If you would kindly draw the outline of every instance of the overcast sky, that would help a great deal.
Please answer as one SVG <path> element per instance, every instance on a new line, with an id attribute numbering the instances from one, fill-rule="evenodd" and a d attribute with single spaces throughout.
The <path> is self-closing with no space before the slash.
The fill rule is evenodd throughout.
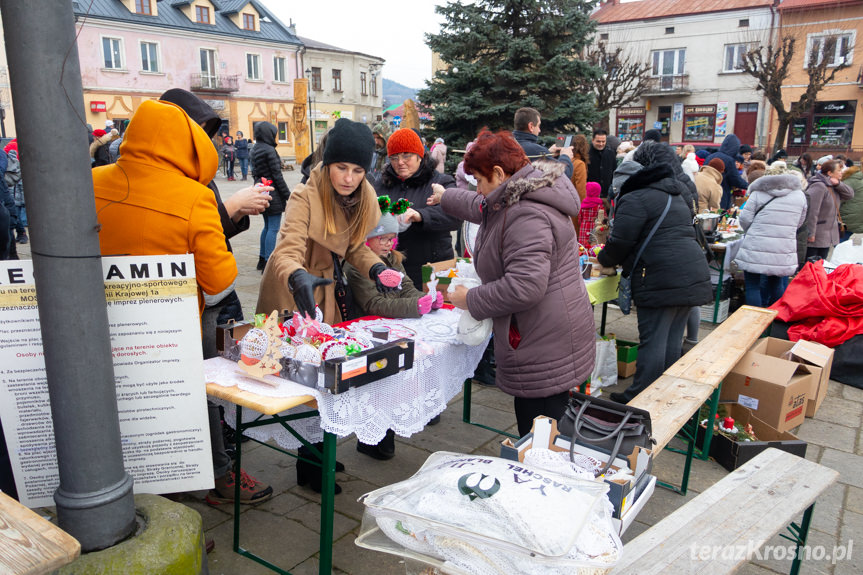
<path id="1" fill-rule="evenodd" d="M 424 40 L 424 33 L 439 33 L 442 17 L 433 11 L 436 4 L 446 5 L 446 0 L 307 0 L 301 1 L 263 0 L 264 4 L 287 26 L 292 20 L 296 26 L 298 35 L 346 49 L 384 58 L 385 62 L 383 73 L 385 77 L 416 89 L 422 88 L 431 77 L 431 52 Z"/>

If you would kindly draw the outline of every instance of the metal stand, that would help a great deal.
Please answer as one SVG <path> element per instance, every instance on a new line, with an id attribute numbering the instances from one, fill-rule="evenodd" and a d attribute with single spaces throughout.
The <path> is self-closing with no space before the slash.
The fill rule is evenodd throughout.
<path id="1" fill-rule="evenodd" d="M 796 544 L 796 552 L 792 564 L 790 575 L 798 575 L 800 571 L 802 550 L 806 546 L 810 524 L 815 505 L 814 503 L 805 510 L 800 526 L 792 522 L 788 527 L 788 531 L 792 534 L 789 536 L 781 533 L 779 536 Z"/>
<path id="2" fill-rule="evenodd" d="M 463 400 L 463 422 L 500 434 L 513 439 L 518 439 L 518 436 L 477 422 L 471 421 L 471 393 L 472 379 L 465 379 L 464 385 Z"/>
<path id="3" fill-rule="evenodd" d="M 236 453 L 234 469 L 235 474 L 234 527 L 233 548 L 235 552 L 256 562 L 281 575 L 292 575 L 289 571 L 284 570 L 250 551 L 240 546 L 240 492 L 241 486 L 240 475 L 242 452 L 242 434 L 247 429 L 278 423 L 304 444 L 320 462 L 302 458 L 295 454 L 279 447 L 250 438 L 261 445 L 290 456 L 322 467 L 322 477 L 319 561 L 319 574 L 329 575 L 332 571 L 335 469 L 337 443 L 335 434 L 324 432 L 323 445 L 323 454 L 290 426 L 288 422 L 320 416 L 317 410 L 287 416 L 275 415 L 268 417 L 262 415 L 248 423 L 243 423 L 242 416 L 243 407 L 237 404 L 235 426 L 235 449 Z"/>

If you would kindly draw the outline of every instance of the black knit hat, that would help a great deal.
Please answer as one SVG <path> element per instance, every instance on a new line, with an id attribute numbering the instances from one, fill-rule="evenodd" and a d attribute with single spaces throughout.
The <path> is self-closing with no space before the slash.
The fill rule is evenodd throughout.
<path id="1" fill-rule="evenodd" d="M 327 135 L 327 141 L 322 160 L 324 165 L 340 162 L 346 162 L 358 165 L 367 171 L 370 169 L 375 143 L 371 130 L 364 124 L 341 117 Z"/>

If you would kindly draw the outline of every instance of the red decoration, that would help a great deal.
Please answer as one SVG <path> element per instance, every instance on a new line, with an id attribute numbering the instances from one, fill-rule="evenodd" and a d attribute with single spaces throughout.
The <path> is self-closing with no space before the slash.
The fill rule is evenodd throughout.
<path id="1" fill-rule="evenodd" d="M 733 429 L 735 421 L 732 417 L 725 417 L 723 421 L 723 428 L 726 429 Z"/>

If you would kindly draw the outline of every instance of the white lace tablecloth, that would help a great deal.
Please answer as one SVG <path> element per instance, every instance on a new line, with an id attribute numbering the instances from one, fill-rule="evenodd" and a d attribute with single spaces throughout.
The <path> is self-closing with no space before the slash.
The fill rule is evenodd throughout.
<path id="1" fill-rule="evenodd" d="M 415 344 L 413 368 L 337 395 L 322 392 L 282 378 L 267 376 L 277 385 L 273 387 L 243 376 L 238 369 L 236 363 L 223 358 L 215 358 L 204 361 L 206 381 L 225 386 L 237 386 L 243 390 L 270 397 L 287 397 L 314 395 L 321 416 L 295 421 L 291 425 L 310 442 L 322 441 L 323 430 L 342 437 L 354 434 L 364 443 L 377 444 L 384 436 L 387 429 L 393 429 L 399 436 L 408 437 L 422 430 L 429 420 L 438 415 L 446 408 L 447 402 L 462 390 L 464 381 L 473 374 L 488 343 L 470 347 L 457 341 L 456 332 L 461 310 L 440 309 L 417 319 L 388 319 L 360 320 L 348 326 L 349 330 L 362 330 L 369 326 L 384 325 L 391 327 L 394 337 L 403 334 L 413 337 Z M 289 449 L 299 447 L 300 442 L 280 425 L 274 424 L 246 430 L 245 434 L 261 441 L 275 440 L 282 448 Z M 233 403 L 210 396 L 215 403 L 225 406 L 225 419 L 232 425 L 235 420 L 236 407 Z M 248 422 L 257 417 L 258 413 L 245 407 L 242 421 Z M 285 413 L 298 413 L 312 409 L 299 407 Z"/>

